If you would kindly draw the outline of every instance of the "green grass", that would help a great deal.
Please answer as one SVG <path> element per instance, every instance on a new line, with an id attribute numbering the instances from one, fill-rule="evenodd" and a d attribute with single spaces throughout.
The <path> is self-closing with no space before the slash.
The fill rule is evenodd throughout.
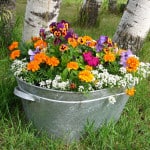
<path id="1" fill-rule="evenodd" d="M 94 131 L 91 124 L 87 125 L 85 129 L 85 133 L 79 142 L 73 143 L 69 145 L 65 145 L 62 141 L 56 140 L 52 140 L 51 138 L 47 137 L 45 133 L 41 133 L 34 128 L 34 126 L 26 121 L 24 112 L 21 103 L 20 99 L 13 95 L 13 88 L 17 85 L 13 76 L 9 70 L 9 62 L 7 49 L 4 47 L 0 48 L 1 53 L 0 60 L 0 126 L 0 150 L 55 150 L 150 150 L 150 87 L 150 78 L 144 81 L 137 86 L 137 90 L 135 96 L 130 98 L 126 105 L 122 114 L 117 124 L 109 124 L 104 126 L 96 131 Z M 99 18 L 99 23 L 96 27 L 92 28 L 80 28 L 77 23 L 78 11 L 80 7 L 81 0 L 75 1 L 67 0 L 62 3 L 59 20 L 64 19 L 70 22 L 73 27 L 75 31 L 82 35 L 89 35 L 95 38 L 99 38 L 100 35 L 107 35 L 112 37 L 120 20 L 121 15 L 116 15 L 108 13 L 105 9 L 100 13 Z M 18 14 L 21 14 L 20 18 L 20 22 L 17 27 L 14 31 L 14 38 L 18 38 L 21 37 L 25 7 L 25 0 L 17 0 L 17 10 Z M 149 36 L 148 36 L 141 51 L 139 53 L 141 60 L 150 62 L 150 40 Z"/>

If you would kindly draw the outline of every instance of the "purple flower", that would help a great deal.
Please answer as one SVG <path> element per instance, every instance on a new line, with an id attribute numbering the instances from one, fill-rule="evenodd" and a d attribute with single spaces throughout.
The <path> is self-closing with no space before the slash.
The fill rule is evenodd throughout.
<path id="1" fill-rule="evenodd" d="M 77 34 L 74 33 L 73 29 L 69 29 L 71 30 L 68 30 L 66 35 L 65 38 L 67 41 L 68 39 L 69 38 L 77 38 L 78 37 Z"/>
<path id="2" fill-rule="evenodd" d="M 121 55 L 120 64 L 124 66 L 125 68 L 126 66 L 126 60 L 127 60 L 129 56 L 133 55 L 130 49 L 129 49 L 126 51 L 121 53 Z"/>
<path id="3" fill-rule="evenodd" d="M 41 38 L 42 36 L 42 39 L 46 39 L 46 36 L 45 29 L 42 29 L 41 27 L 39 34 Z"/>
<path id="4" fill-rule="evenodd" d="M 33 60 L 35 55 L 38 53 L 40 53 L 39 47 L 37 47 L 35 51 L 33 51 L 30 49 L 29 48 L 28 55 L 30 55 L 30 61 L 32 61 Z"/>
<path id="5" fill-rule="evenodd" d="M 101 51 L 103 47 L 103 45 L 108 39 L 108 37 L 106 36 L 100 36 L 99 40 L 97 42 L 96 48 L 97 52 Z"/>
<path id="6" fill-rule="evenodd" d="M 58 45 L 62 42 L 60 38 L 55 38 L 54 41 L 54 45 Z"/>
<path id="7" fill-rule="evenodd" d="M 95 67 L 99 64 L 99 58 L 95 57 L 92 57 L 91 59 L 87 61 L 88 65 Z"/>

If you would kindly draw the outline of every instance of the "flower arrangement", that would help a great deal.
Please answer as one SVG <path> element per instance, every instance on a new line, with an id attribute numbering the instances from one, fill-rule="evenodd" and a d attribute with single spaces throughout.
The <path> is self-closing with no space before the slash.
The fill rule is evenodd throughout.
<path id="1" fill-rule="evenodd" d="M 13 71 L 15 76 L 27 82 L 44 88 L 48 88 L 60 90 L 74 91 L 81 92 L 85 92 L 97 90 L 105 88 L 122 87 L 126 89 L 126 93 L 131 96 L 134 95 L 135 89 L 135 85 L 137 85 L 141 79 L 146 78 L 150 73 L 150 63 L 140 62 L 138 57 L 133 54 L 130 50 L 119 49 L 116 43 L 112 42 L 110 38 L 106 36 L 102 36 L 97 40 L 95 40 L 91 37 L 86 35 L 82 36 L 78 36 L 70 27 L 69 23 L 63 20 L 62 21 L 53 23 L 49 25 L 49 31 L 46 35 L 45 29 L 40 29 L 39 36 L 37 37 L 32 37 L 31 40 L 23 43 L 14 42 L 8 47 L 10 51 L 10 57 L 12 60 L 11 70 Z"/>

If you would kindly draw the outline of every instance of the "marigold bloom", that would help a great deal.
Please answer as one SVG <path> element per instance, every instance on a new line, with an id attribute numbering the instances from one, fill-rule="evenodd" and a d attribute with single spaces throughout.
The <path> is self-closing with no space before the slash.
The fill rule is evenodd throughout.
<path id="1" fill-rule="evenodd" d="M 136 91 L 134 87 L 133 87 L 129 89 L 125 89 L 127 90 L 125 91 L 127 95 L 132 96 L 134 95 Z"/>
<path id="2" fill-rule="evenodd" d="M 15 59 L 20 56 L 20 50 L 16 50 L 12 51 L 12 53 L 10 54 L 10 58 L 14 60 Z"/>
<path id="3" fill-rule="evenodd" d="M 34 42 L 35 42 L 41 39 L 40 37 L 35 36 L 30 39 Z"/>
<path id="4" fill-rule="evenodd" d="M 46 63 L 51 66 L 55 67 L 59 65 L 60 62 L 59 59 L 53 56 L 54 57 L 48 57 Z"/>
<path id="5" fill-rule="evenodd" d="M 37 40 L 34 44 L 34 48 L 40 47 L 38 48 L 41 49 L 42 49 L 47 47 L 47 43 L 41 39 L 39 40 Z"/>
<path id="6" fill-rule="evenodd" d="M 67 50 L 68 50 L 68 46 L 64 44 L 61 44 L 59 48 L 59 50 L 63 52 Z"/>
<path id="7" fill-rule="evenodd" d="M 104 56 L 104 61 L 107 62 L 114 62 L 115 60 L 116 59 L 114 54 L 110 52 L 108 54 L 107 52 Z"/>
<path id="8" fill-rule="evenodd" d="M 72 38 L 68 38 L 68 43 L 74 48 L 78 46 L 78 43 L 76 39 Z"/>
<path id="9" fill-rule="evenodd" d="M 81 81 L 88 82 L 92 82 L 94 78 L 94 75 L 88 70 L 82 70 L 84 71 L 80 71 L 78 75 L 78 76 Z"/>
<path id="10" fill-rule="evenodd" d="M 46 53 L 36 53 L 38 54 L 34 55 L 34 60 L 39 61 L 37 62 L 42 63 L 46 62 L 47 58 L 48 57 L 44 54 Z"/>
<path id="11" fill-rule="evenodd" d="M 85 71 L 86 70 L 92 71 L 93 69 L 93 67 L 88 65 L 86 65 L 85 67 Z"/>
<path id="12" fill-rule="evenodd" d="M 10 46 L 7 48 L 11 51 L 18 48 L 18 42 L 14 41 L 15 42 L 12 42 Z"/>
<path id="13" fill-rule="evenodd" d="M 67 64 L 67 68 L 70 69 L 76 70 L 80 67 L 79 66 L 77 62 L 72 62 L 74 61 L 70 62 Z"/>
<path id="14" fill-rule="evenodd" d="M 136 57 L 132 56 L 133 57 L 129 57 L 126 62 L 126 68 L 128 72 L 136 72 L 138 67 L 139 67 L 139 63 L 140 64 L 138 59 Z"/>
<path id="15" fill-rule="evenodd" d="M 28 63 L 27 66 L 27 70 L 29 70 L 33 72 L 38 71 L 40 69 L 39 62 L 37 61 L 32 61 Z"/>

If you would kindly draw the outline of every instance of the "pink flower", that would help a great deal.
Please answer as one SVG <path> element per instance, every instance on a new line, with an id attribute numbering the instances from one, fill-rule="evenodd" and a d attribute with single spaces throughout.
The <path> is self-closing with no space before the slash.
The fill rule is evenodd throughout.
<path id="1" fill-rule="evenodd" d="M 83 53 L 83 57 L 85 62 L 86 62 L 92 59 L 93 55 L 92 57 L 92 52 L 90 51 L 88 52 Z"/>
<path id="2" fill-rule="evenodd" d="M 87 61 L 88 65 L 91 66 L 96 67 L 99 63 L 99 58 L 95 57 L 92 57 L 91 59 Z"/>

